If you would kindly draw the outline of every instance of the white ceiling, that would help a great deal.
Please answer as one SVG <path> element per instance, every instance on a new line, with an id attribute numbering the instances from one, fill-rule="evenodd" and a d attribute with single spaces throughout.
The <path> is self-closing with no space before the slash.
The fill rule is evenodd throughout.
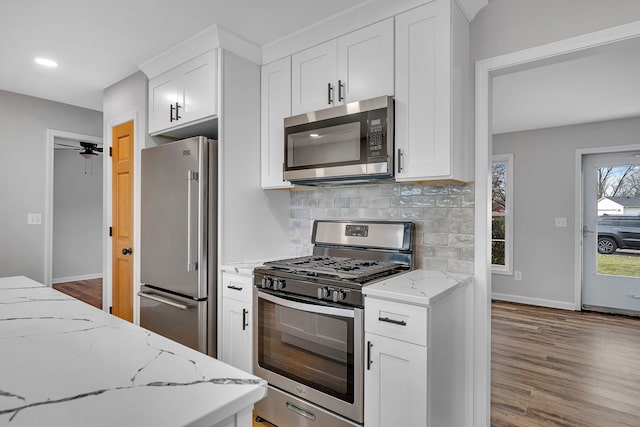
<path id="1" fill-rule="evenodd" d="M 57 101 L 101 111 L 103 89 L 138 71 L 138 65 L 215 23 L 257 45 L 263 46 L 353 7 L 366 4 L 372 0 L 180 0 L 121 0 L 99 1 L 75 0 L 22 0 L 3 1 L 0 7 L 0 89 Z M 499 133 L 556 126 L 640 115 L 640 43 L 635 41 L 582 54 L 577 58 L 505 75 L 494 78 L 493 131 Z M 37 55 L 56 59 L 60 65 L 57 69 L 42 68 L 32 61 Z"/>
<path id="2" fill-rule="evenodd" d="M 495 77 L 493 81 L 492 129 L 494 134 L 622 118 L 636 116 L 640 116 L 640 38 L 594 49 L 570 56 L 566 55 L 557 63 L 535 64 L 533 68 Z"/>
<path id="3" fill-rule="evenodd" d="M 78 0 L 16 0 L 2 2 L 0 6 L 0 89 L 102 111 L 102 90 L 137 71 L 138 65 L 208 27 L 216 23 L 257 45 L 262 46 L 368 0 L 167 0 L 118 0 L 100 1 Z M 45 69 L 32 62 L 38 55 L 59 61 L 59 68 Z"/>

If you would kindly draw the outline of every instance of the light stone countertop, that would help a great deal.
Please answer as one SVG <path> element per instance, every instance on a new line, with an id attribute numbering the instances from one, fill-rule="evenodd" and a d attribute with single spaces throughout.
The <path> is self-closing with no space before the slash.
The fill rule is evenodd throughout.
<path id="1" fill-rule="evenodd" d="M 249 407 L 266 395 L 268 385 L 265 381 L 196 351 L 111 315 L 25 277 L 0 277 L 0 426 L 83 426 L 212 426 Z"/>
<path id="2" fill-rule="evenodd" d="M 370 297 L 379 298 L 417 305 L 428 306 L 432 304 L 447 295 L 459 286 L 472 283 L 473 277 L 472 275 L 418 269 L 363 287 L 362 291 L 365 296 Z"/>
<path id="3" fill-rule="evenodd" d="M 220 266 L 220 269 L 225 272 L 235 273 L 240 274 L 247 276 L 251 276 L 253 274 L 253 270 L 257 267 L 262 266 L 265 262 L 290 258 L 294 256 L 281 255 L 283 256 L 276 256 L 258 260 L 243 261 L 237 262 L 226 263 Z"/>

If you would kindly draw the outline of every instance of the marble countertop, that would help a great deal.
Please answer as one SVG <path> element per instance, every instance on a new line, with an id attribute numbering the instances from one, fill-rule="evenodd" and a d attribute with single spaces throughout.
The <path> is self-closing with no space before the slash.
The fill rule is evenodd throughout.
<path id="1" fill-rule="evenodd" d="M 458 287 L 472 282 L 474 276 L 463 274 L 418 269 L 363 287 L 362 291 L 365 296 L 385 299 L 425 306 L 431 305 L 451 292 Z"/>
<path id="2" fill-rule="evenodd" d="M 226 263 L 220 266 L 220 268 L 222 271 L 240 274 L 248 276 L 252 275 L 254 268 L 261 266 L 266 262 L 271 261 L 285 259 L 293 257 L 291 256 L 283 255 L 281 256 L 276 256 L 258 260 L 253 260 L 236 262 Z"/>
<path id="3" fill-rule="evenodd" d="M 118 318 L 27 278 L 21 276 L 0 278 L 0 426 L 150 426 L 211 426 L 252 405 L 266 395 L 267 383 L 263 380 Z"/>

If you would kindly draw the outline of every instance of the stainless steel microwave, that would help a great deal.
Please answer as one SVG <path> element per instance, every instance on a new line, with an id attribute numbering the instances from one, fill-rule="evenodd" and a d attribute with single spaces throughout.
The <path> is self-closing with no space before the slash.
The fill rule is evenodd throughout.
<path id="1" fill-rule="evenodd" d="M 388 95 L 285 118 L 284 123 L 284 179 L 296 184 L 307 185 L 352 184 L 393 178 L 394 130 L 394 107 L 393 98 Z"/>

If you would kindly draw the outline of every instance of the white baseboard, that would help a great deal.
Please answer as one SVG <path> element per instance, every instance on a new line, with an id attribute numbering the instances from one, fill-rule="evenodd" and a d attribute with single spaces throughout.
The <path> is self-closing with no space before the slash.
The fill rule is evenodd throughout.
<path id="1" fill-rule="evenodd" d="M 496 293 L 492 293 L 492 299 L 497 300 L 518 303 L 538 306 L 568 310 L 575 311 L 575 304 L 572 302 L 568 302 L 560 301 L 529 297 L 520 296 L 505 294 Z"/>
<path id="2" fill-rule="evenodd" d="M 53 278 L 52 281 L 53 284 L 77 281 L 95 279 L 104 277 L 102 272 L 99 273 L 83 275 L 73 276 L 58 278 Z"/>

